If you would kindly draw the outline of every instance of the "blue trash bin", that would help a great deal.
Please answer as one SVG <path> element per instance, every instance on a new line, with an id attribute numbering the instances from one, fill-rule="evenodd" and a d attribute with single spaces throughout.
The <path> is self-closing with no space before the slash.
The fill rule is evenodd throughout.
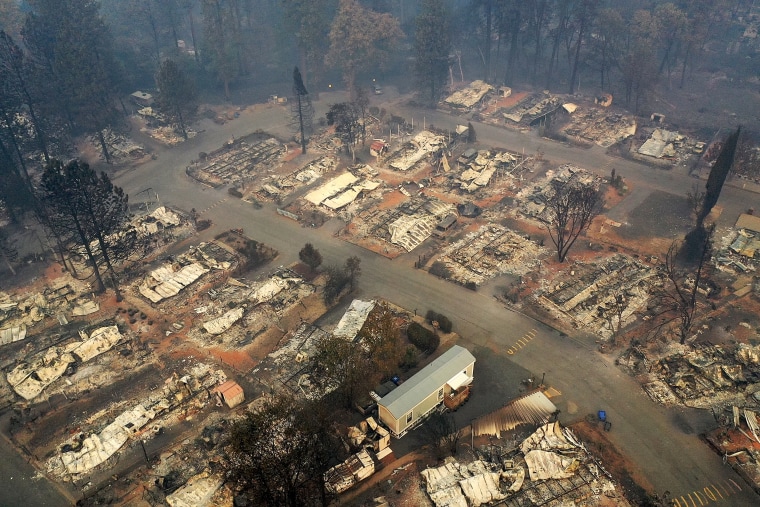
<path id="1" fill-rule="evenodd" d="M 606 421 L 606 411 L 602 410 L 598 411 L 598 416 L 599 420 L 603 422 Z"/>

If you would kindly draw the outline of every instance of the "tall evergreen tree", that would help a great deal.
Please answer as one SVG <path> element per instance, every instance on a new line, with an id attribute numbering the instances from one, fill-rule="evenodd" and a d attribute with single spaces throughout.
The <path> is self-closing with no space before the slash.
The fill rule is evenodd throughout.
<path id="1" fill-rule="evenodd" d="M 309 87 L 313 89 L 323 71 L 325 55 L 328 49 L 331 16 L 334 15 L 334 0 L 282 0 L 284 12 L 284 27 L 287 31 L 288 36 L 295 36 L 299 54 L 300 68 L 303 74 L 303 80 L 305 84 L 310 83 Z"/>
<path id="2" fill-rule="evenodd" d="M 165 59 L 161 64 L 155 78 L 158 92 L 157 97 L 157 103 L 160 110 L 179 126 L 185 140 L 187 140 L 186 122 L 197 110 L 196 90 L 193 83 L 172 59 Z"/>
<path id="3" fill-rule="evenodd" d="M 442 2 L 435 0 L 422 0 L 421 11 L 416 20 L 416 25 L 414 46 L 416 59 L 414 67 L 416 79 L 420 92 L 428 98 L 430 105 L 436 104 L 445 86 L 448 70 L 448 60 L 451 49 L 450 29 L 449 16 Z"/>
<path id="4" fill-rule="evenodd" d="M 702 204 L 697 215 L 695 228 L 687 234 L 679 252 L 679 260 L 687 264 L 694 264 L 698 262 L 704 262 L 704 255 L 705 245 L 710 243 L 709 232 L 705 225 L 706 219 L 718 201 L 724 183 L 732 167 L 739 137 L 741 133 L 741 126 L 726 139 L 726 140 L 711 170 L 707 181 Z"/>
<path id="5" fill-rule="evenodd" d="M 23 104 L 28 112 L 36 141 L 45 161 L 49 161 L 49 155 L 45 137 L 37 111 L 37 101 L 32 98 L 31 84 L 29 80 L 28 70 L 22 50 L 8 34 L 0 29 L 0 113 L 7 127 L 11 126 L 11 114 Z M 26 169 L 22 160 L 22 167 Z"/>
<path id="6" fill-rule="evenodd" d="M 126 257 L 131 253 L 135 240 L 134 231 L 130 230 L 128 206 L 128 197 L 121 188 L 114 186 L 104 172 L 99 175 L 85 163 L 74 160 L 66 164 L 55 160 L 45 168 L 42 179 L 42 200 L 47 208 L 51 226 L 67 242 L 77 248 L 83 249 L 88 262 L 92 268 L 98 291 L 104 291 L 103 270 L 108 273 L 118 300 L 122 300 L 115 269 L 114 262 Z"/>
<path id="7" fill-rule="evenodd" d="M 109 30 L 99 13 L 99 3 L 95 0 L 29 0 L 29 9 L 22 35 L 36 68 L 36 82 L 44 88 L 47 108 L 66 118 L 72 128 L 98 134 L 105 161 L 110 162 L 110 155 L 102 131 L 117 121 L 114 71 L 117 67 L 114 61 L 112 42 Z"/>
<path id="8" fill-rule="evenodd" d="M 373 68 L 383 68 L 387 63 L 390 54 L 404 36 L 397 19 L 388 14 L 382 14 L 365 8 L 356 0 L 340 0 L 340 7 L 331 27 L 330 36 L 330 48 L 325 61 L 330 66 L 342 69 L 344 82 L 352 100 L 355 89 L 357 74 L 364 69 Z"/>
<path id="9" fill-rule="evenodd" d="M 302 154 L 306 154 L 307 140 L 307 133 L 310 133 L 312 128 L 312 122 L 314 115 L 314 111 L 309 94 L 304 84 L 299 68 L 295 66 L 293 74 L 293 90 L 294 98 L 291 108 L 291 123 L 293 127 L 300 135 L 300 139 L 302 150 Z"/>
<path id="10" fill-rule="evenodd" d="M 704 221 L 718 201 L 722 188 L 733 165 L 736 148 L 741 131 L 741 126 L 726 139 L 726 140 L 711 170 L 706 183 L 706 189 L 703 204 L 697 219 L 697 227 L 703 226 Z"/>
<path id="11" fill-rule="evenodd" d="M 210 64 L 223 87 L 225 98 L 230 101 L 230 86 L 233 80 L 240 74 L 239 47 L 238 41 L 235 36 L 237 24 L 235 20 L 232 6 L 224 0 L 201 0 L 204 28 L 204 44 L 209 57 L 206 63 Z"/>

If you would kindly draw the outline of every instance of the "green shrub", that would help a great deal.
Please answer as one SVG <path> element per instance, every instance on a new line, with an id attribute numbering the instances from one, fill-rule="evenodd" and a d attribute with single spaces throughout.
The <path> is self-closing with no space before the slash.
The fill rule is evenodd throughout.
<path id="1" fill-rule="evenodd" d="M 443 315 L 439 315 L 438 324 L 439 322 L 439 328 L 442 332 L 446 333 L 450 333 L 452 330 L 452 323 L 447 317 Z"/>
<path id="2" fill-rule="evenodd" d="M 426 314 L 426 320 L 431 324 L 434 322 L 438 322 L 438 327 L 442 332 L 446 333 L 450 333 L 453 327 L 452 322 L 445 315 L 437 313 L 433 310 L 428 310 Z"/>
<path id="3" fill-rule="evenodd" d="M 400 369 L 405 372 L 417 366 L 418 362 L 417 357 L 417 349 L 413 346 L 408 346 L 404 354 L 399 365 Z"/>
<path id="4" fill-rule="evenodd" d="M 412 322 L 407 329 L 407 336 L 410 342 L 421 351 L 427 353 L 431 353 L 436 350 L 439 345 L 440 340 L 437 334 L 429 330 L 416 322 Z"/>

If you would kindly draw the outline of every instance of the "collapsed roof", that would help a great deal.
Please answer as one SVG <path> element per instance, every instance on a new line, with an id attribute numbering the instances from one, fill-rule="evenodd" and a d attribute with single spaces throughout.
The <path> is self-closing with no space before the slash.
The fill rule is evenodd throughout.
<path id="1" fill-rule="evenodd" d="M 471 108 L 481 101 L 488 93 L 494 90 L 493 86 L 481 80 L 476 80 L 469 84 L 466 88 L 456 91 L 444 100 L 445 103 L 453 107 L 467 109 Z"/>

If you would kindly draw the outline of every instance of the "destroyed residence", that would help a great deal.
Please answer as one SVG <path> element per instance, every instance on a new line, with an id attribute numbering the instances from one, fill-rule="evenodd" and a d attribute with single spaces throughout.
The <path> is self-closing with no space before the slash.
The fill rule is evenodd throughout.
<path id="1" fill-rule="evenodd" d="M 562 101 L 560 97 L 544 92 L 529 95 L 515 105 L 507 109 L 500 110 L 499 113 L 505 120 L 507 124 L 519 125 L 527 127 L 543 119 L 557 111 L 561 107 Z"/>
<path id="2" fill-rule="evenodd" d="M 315 381 L 314 375 L 319 375 L 314 370 L 313 358 L 315 357 L 317 344 L 320 340 L 328 336 L 327 332 L 314 325 L 304 322 L 295 330 L 287 334 L 279 348 L 269 354 L 251 371 L 251 375 L 270 390 L 276 392 L 285 389 L 290 393 L 312 400 L 319 400 L 325 394 Z M 331 386 L 334 391 L 336 386 Z"/>
<path id="3" fill-rule="evenodd" d="M 192 247 L 186 252 L 178 256 L 171 262 L 162 263 L 150 271 L 138 285 L 137 289 L 142 296 L 154 303 L 159 303 L 178 294 L 190 285 L 210 271 L 221 272 L 228 272 L 238 263 L 238 256 L 232 249 L 216 241 L 201 243 L 196 247 Z"/>
<path id="4" fill-rule="evenodd" d="M 300 188 L 310 185 L 318 181 L 323 177 L 333 172 L 338 164 L 337 158 L 330 156 L 321 156 L 302 167 L 283 176 L 274 175 L 265 182 L 257 193 L 260 198 L 279 199 L 291 194 Z"/>
<path id="5" fill-rule="evenodd" d="M 456 91 L 442 101 L 447 105 L 457 110 L 468 111 L 472 109 L 483 102 L 486 97 L 495 90 L 492 85 L 480 80 L 472 81 L 467 87 Z"/>
<path id="6" fill-rule="evenodd" d="M 519 190 L 516 196 L 519 201 L 519 212 L 524 216 L 530 218 L 540 217 L 544 214 L 547 202 L 554 193 L 552 183 L 555 179 L 562 182 L 569 182 L 571 179 L 583 185 L 592 185 L 601 186 L 602 179 L 586 170 L 570 164 L 563 164 L 557 168 L 547 170 L 543 177 L 532 182 L 532 186 L 526 186 Z"/>
<path id="7" fill-rule="evenodd" d="M 14 294 L 0 292 L 0 346 L 6 345 L 25 340 L 27 336 L 52 324 L 50 317 L 58 324 L 64 325 L 68 323 L 70 319 L 92 315 L 100 310 L 100 304 L 94 299 L 88 284 L 82 281 L 74 279 L 70 274 L 66 273 L 59 279 L 39 292 L 32 292 L 24 291 Z M 46 336 L 40 336 L 38 341 L 45 341 Z"/>
<path id="8" fill-rule="evenodd" d="M 741 214 L 734 227 L 737 231 L 735 239 L 731 243 L 729 247 L 729 251 L 741 257 L 741 259 L 726 258 L 724 254 L 718 257 L 717 261 L 722 264 L 732 264 L 740 272 L 746 272 L 755 271 L 760 260 L 760 217 L 748 214 Z"/>
<path id="9" fill-rule="evenodd" d="M 153 438 L 162 426 L 175 424 L 186 415 L 189 409 L 198 410 L 215 399 L 208 394 L 210 389 L 225 382 L 227 377 L 221 370 L 213 370 L 209 365 L 201 363 L 195 365 L 181 376 L 175 372 L 164 382 L 163 387 L 152 392 L 139 401 L 133 400 L 120 400 L 106 410 L 99 412 L 100 416 L 89 424 L 90 429 L 74 434 L 61 444 L 57 453 L 47 461 L 48 472 L 64 480 L 75 481 L 95 470 L 107 468 L 115 463 L 111 458 L 130 441 Z"/>
<path id="10" fill-rule="evenodd" d="M 376 189 L 381 185 L 380 182 L 362 179 L 349 172 L 344 172 L 304 196 L 304 199 L 315 206 L 322 205 L 334 212 L 339 210 L 351 203 L 356 199 L 364 192 L 370 192 Z"/>
<path id="11" fill-rule="evenodd" d="M 474 284 L 478 286 L 494 277 L 504 274 L 525 275 L 537 268 L 547 251 L 535 242 L 498 224 L 486 224 L 453 243 L 446 245 L 434 259 L 435 262 L 443 263 L 450 272 L 449 279 L 463 285 Z"/>
<path id="12" fill-rule="evenodd" d="M 235 186 L 245 184 L 251 179 L 269 173 L 281 163 L 281 156 L 285 151 L 285 146 L 272 137 L 249 136 L 249 140 L 235 140 L 219 149 L 206 155 L 204 159 L 195 163 L 187 168 L 188 175 L 202 183 L 215 187 L 227 184 Z"/>
<path id="13" fill-rule="evenodd" d="M 445 148 L 446 142 L 444 136 L 431 132 L 427 130 L 423 130 L 417 134 L 408 142 L 402 144 L 399 149 L 391 153 L 384 159 L 387 166 L 393 169 L 404 172 L 412 170 L 420 163 L 426 162 L 428 157 Z"/>
<path id="14" fill-rule="evenodd" d="M 315 287 L 311 284 L 307 283 L 296 273 L 284 268 L 278 268 L 274 273 L 256 281 L 244 282 L 234 278 L 228 278 L 225 283 L 212 289 L 196 299 L 197 306 L 193 310 L 198 317 L 199 326 L 193 326 L 187 337 L 203 346 L 222 345 L 233 349 L 248 344 L 261 334 L 273 329 L 282 331 L 280 321 L 304 299 L 315 292 Z"/>
<path id="15" fill-rule="evenodd" d="M 642 160 L 650 159 L 655 159 L 671 163 L 681 164 L 701 153 L 703 145 L 705 144 L 680 133 L 659 128 L 655 128 L 636 151 L 637 156 L 643 156 L 643 158 L 637 157 Z M 641 138 L 647 135 L 642 133 Z"/>
<path id="16" fill-rule="evenodd" d="M 605 339 L 610 339 L 617 332 L 637 319 L 641 311 L 645 310 L 649 299 L 650 285 L 658 275 L 654 268 L 635 259 L 621 254 L 619 254 L 593 262 L 577 262 L 557 275 L 546 290 L 536 295 L 537 302 L 553 315 L 564 320 L 569 319 L 574 327 L 588 330 Z"/>
<path id="17" fill-rule="evenodd" d="M 454 205 L 421 193 L 404 199 L 401 203 L 392 208 L 378 206 L 368 207 L 352 215 L 350 224 L 343 233 L 346 239 L 357 244 L 371 248 L 391 257 L 403 252 L 409 252 L 415 249 L 432 235 L 437 225 L 445 218 L 457 212 Z"/>
<path id="18" fill-rule="evenodd" d="M 66 374 L 70 375 L 85 363 L 106 352 L 122 341 L 123 337 L 116 326 L 109 326 L 96 329 L 88 336 L 80 330 L 80 340 L 70 341 L 64 345 L 54 346 L 47 349 L 42 353 L 21 362 L 7 373 L 7 382 L 17 395 L 28 401 L 36 398 L 48 387 Z"/>
<path id="19" fill-rule="evenodd" d="M 464 194 L 473 194 L 489 186 L 494 187 L 496 181 L 506 182 L 507 186 L 513 188 L 517 186 L 516 180 L 522 179 L 524 172 L 530 171 L 530 165 L 532 158 L 504 150 L 467 150 L 457 161 L 458 174 L 449 172 L 449 189 Z"/>
<path id="20" fill-rule="evenodd" d="M 605 148 L 618 143 L 636 134 L 637 124 L 633 116 L 625 113 L 612 111 L 595 107 L 580 106 L 571 108 L 575 104 L 565 104 L 564 107 L 569 115 L 569 121 L 563 126 L 558 128 L 560 133 L 583 144 L 595 144 Z"/>
<path id="21" fill-rule="evenodd" d="M 598 505 L 600 494 L 607 498 L 605 505 L 630 506 L 609 475 L 571 431 L 555 422 L 543 424 L 517 447 L 495 444 L 477 450 L 478 459 L 468 464 L 459 463 L 450 457 L 444 465 L 426 469 L 421 472 L 427 494 L 436 507 L 495 505 L 514 507 L 526 505 L 572 505 L 585 506 Z"/>

